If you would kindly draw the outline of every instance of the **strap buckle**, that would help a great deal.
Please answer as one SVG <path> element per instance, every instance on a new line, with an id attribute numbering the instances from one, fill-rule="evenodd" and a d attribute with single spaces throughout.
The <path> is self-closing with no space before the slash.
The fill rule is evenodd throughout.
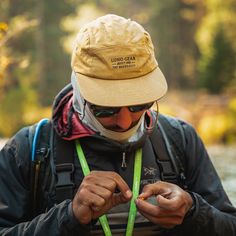
<path id="1" fill-rule="evenodd" d="M 176 173 L 172 172 L 173 173 L 161 173 L 161 180 L 172 183 L 175 183 L 176 185 L 177 181 L 177 178 Z"/>
<path id="2" fill-rule="evenodd" d="M 62 163 L 64 164 L 60 164 L 56 165 L 57 180 L 56 187 L 70 186 L 74 186 L 74 184 L 72 180 L 72 175 L 74 172 L 74 164 L 70 163 Z"/>
<path id="3" fill-rule="evenodd" d="M 162 167 L 161 174 L 161 180 L 173 183 L 177 183 L 178 176 L 177 175 L 173 170 L 173 168 L 170 162 L 168 161 L 162 161 L 158 160 L 158 164 L 159 162 L 161 169 Z"/>

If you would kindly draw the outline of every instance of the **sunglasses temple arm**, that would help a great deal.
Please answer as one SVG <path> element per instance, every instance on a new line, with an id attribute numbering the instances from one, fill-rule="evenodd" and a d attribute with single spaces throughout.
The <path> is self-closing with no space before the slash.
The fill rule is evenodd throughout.
<path id="1" fill-rule="evenodd" d="M 153 121 L 151 126 L 147 127 L 146 128 L 147 133 L 150 134 L 151 134 L 153 130 L 157 125 L 158 121 L 159 109 L 158 103 L 159 102 L 155 101 L 156 107 L 156 116 L 154 116 L 154 121 Z"/>

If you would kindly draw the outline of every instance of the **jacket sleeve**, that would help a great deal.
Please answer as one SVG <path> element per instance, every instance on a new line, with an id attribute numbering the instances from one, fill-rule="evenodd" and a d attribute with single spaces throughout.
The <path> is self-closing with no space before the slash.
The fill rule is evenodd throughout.
<path id="1" fill-rule="evenodd" d="M 219 177 L 208 155 L 205 147 L 193 128 L 185 123 L 183 125 L 186 135 L 186 157 L 187 161 L 186 170 L 186 176 L 188 188 L 194 198 L 195 204 L 195 209 L 192 215 L 185 220 L 181 229 L 183 231 L 181 235 L 209 235 L 213 236 L 214 235 L 229 236 L 236 235 L 236 209 L 233 207 L 224 190 Z"/>
<path id="2" fill-rule="evenodd" d="M 0 235 L 4 236 L 7 235 L 71 235 L 87 235 L 89 230 L 89 226 L 83 226 L 75 221 L 71 208 L 71 201 L 67 200 L 53 207 L 46 213 L 39 215 L 34 218 L 32 216 L 31 208 L 32 204 L 30 200 L 31 199 L 30 174 L 31 162 L 30 157 L 29 132 L 29 128 L 24 128 L 17 133 L 14 137 L 10 139 L 0 152 Z"/>

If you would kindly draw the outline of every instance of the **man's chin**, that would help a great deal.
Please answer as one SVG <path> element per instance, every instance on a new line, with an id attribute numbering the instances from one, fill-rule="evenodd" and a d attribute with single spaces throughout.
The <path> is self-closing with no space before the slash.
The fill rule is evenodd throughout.
<path id="1" fill-rule="evenodd" d="M 106 126 L 108 127 L 103 126 L 107 129 L 115 132 L 121 132 L 119 133 L 125 132 L 132 128 L 136 125 L 138 121 L 134 122 L 133 122 L 128 129 L 124 129 L 118 126 Z"/>
<path id="2" fill-rule="evenodd" d="M 112 128 L 106 128 L 108 129 L 115 132 L 120 132 L 120 133 L 128 131 L 130 128 L 128 129 Z"/>

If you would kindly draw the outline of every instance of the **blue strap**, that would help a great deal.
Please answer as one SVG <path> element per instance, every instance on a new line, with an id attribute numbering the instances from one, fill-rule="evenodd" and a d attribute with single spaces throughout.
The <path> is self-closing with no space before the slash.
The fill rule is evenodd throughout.
<path id="1" fill-rule="evenodd" d="M 34 161 L 35 161 L 36 144 L 37 142 L 41 127 L 49 121 L 49 119 L 45 118 L 41 120 L 40 120 L 37 125 L 35 131 L 35 133 L 33 139 L 32 145 L 31 156 L 31 160 Z"/>

